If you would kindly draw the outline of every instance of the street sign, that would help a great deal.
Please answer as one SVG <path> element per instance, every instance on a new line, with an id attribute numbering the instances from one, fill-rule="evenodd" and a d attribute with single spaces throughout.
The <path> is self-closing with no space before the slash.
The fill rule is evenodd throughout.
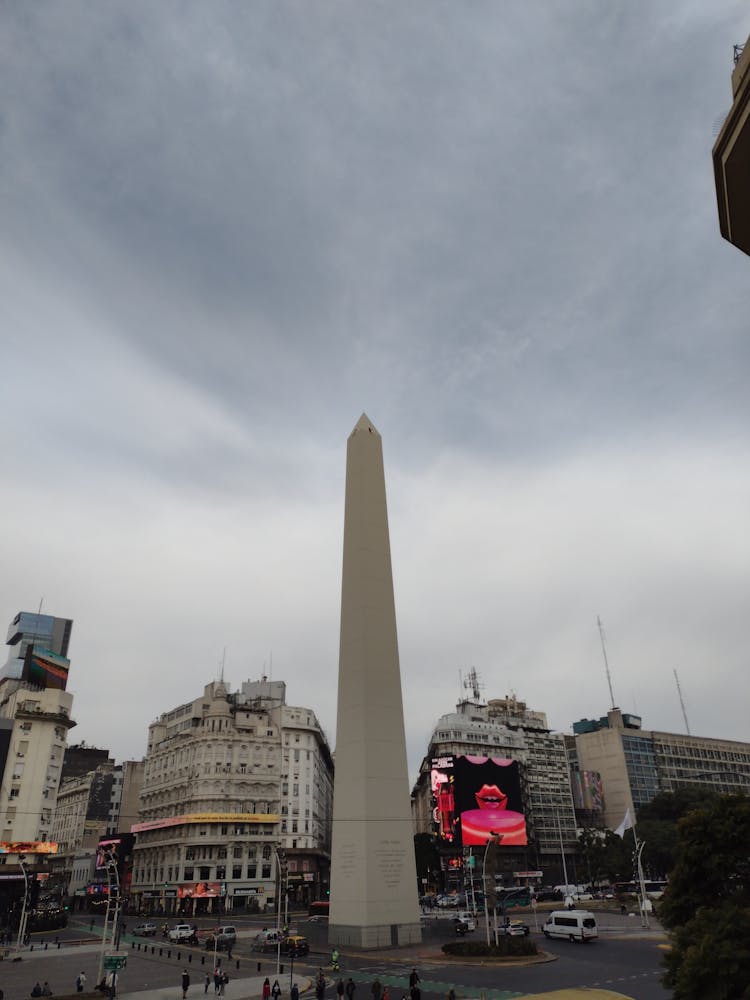
<path id="1" fill-rule="evenodd" d="M 127 952 L 124 952 L 115 952 L 105 953 L 103 966 L 105 971 L 117 971 L 127 966 Z"/>

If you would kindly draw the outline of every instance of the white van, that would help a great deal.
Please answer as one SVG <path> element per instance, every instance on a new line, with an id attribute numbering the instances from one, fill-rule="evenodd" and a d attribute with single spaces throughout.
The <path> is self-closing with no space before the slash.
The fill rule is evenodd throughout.
<path id="1" fill-rule="evenodd" d="M 459 923 L 465 925 L 465 931 L 472 932 L 476 930 L 476 922 L 473 914 L 469 911 L 458 911 L 454 919 L 454 922 L 457 926 Z"/>
<path id="2" fill-rule="evenodd" d="M 580 910 L 561 910 L 551 912 L 543 927 L 544 936 L 548 938 L 555 937 L 567 938 L 571 941 L 586 942 L 598 937 L 598 929 L 595 916 L 592 912 Z"/>

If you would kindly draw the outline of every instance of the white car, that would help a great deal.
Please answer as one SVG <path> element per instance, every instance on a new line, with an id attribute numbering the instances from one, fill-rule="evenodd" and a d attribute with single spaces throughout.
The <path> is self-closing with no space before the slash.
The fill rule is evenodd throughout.
<path id="1" fill-rule="evenodd" d="M 456 926 L 456 932 L 460 934 L 468 932 L 472 932 L 476 930 L 476 922 L 473 914 L 469 911 L 459 911 L 454 918 L 454 923 Z M 463 925 L 463 929 L 459 929 L 459 924 Z"/>

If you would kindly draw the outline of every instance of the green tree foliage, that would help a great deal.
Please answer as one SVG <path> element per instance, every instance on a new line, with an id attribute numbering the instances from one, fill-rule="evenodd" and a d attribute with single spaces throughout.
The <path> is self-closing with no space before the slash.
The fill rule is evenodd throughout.
<path id="1" fill-rule="evenodd" d="M 624 840 L 609 830 L 584 829 L 579 837 L 578 851 L 587 879 L 593 884 L 623 880 L 630 880 L 632 876 L 632 834 L 628 839 Z"/>
<path id="2" fill-rule="evenodd" d="M 665 895 L 659 906 L 659 917 L 671 932 L 672 949 L 666 960 L 668 970 L 664 982 L 673 989 L 675 1000 L 736 1000 L 750 996 L 750 799 L 743 795 L 713 797 L 705 807 L 691 811 L 679 821 L 676 860 Z"/>
<path id="3" fill-rule="evenodd" d="M 440 871 L 440 857 L 435 844 L 434 837 L 427 833 L 419 833 L 414 835 L 414 843 L 417 874 L 418 878 L 427 878 L 430 871 L 434 874 Z"/>
<path id="4" fill-rule="evenodd" d="M 678 821 L 692 811 L 705 808 L 718 798 L 717 793 L 692 786 L 672 792 L 660 793 L 649 803 L 639 809 L 637 817 L 639 840 L 645 843 L 642 859 L 644 869 L 654 877 L 666 877 L 675 865 L 678 842 Z"/>

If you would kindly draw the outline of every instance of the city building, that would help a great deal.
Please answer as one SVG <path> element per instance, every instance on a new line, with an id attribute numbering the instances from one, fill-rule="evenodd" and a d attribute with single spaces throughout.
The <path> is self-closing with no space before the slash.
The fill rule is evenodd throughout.
<path id="1" fill-rule="evenodd" d="M 750 186 L 747 179 L 750 172 L 750 45 L 735 45 L 734 68 L 731 79 L 733 99 L 732 106 L 720 130 L 713 148 L 713 160 L 720 229 L 722 236 L 744 252 L 750 255 Z"/>
<path id="2" fill-rule="evenodd" d="M 112 788 L 108 812 L 106 832 L 108 836 L 129 832 L 133 824 L 138 822 L 140 798 L 145 765 L 144 761 L 129 760 L 117 765 L 113 768 Z"/>
<path id="3" fill-rule="evenodd" d="M 472 670 L 465 685 L 472 693 L 472 697 L 459 700 L 455 712 L 442 716 L 436 724 L 412 794 L 413 816 L 417 833 L 437 832 L 440 825 L 440 808 L 435 795 L 433 772 L 446 762 L 459 757 L 506 759 L 519 762 L 522 810 L 526 819 L 528 844 L 524 846 L 501 845 L 508 881 L 513 882 L 512 872 L 542 871 L 544 881 L 562 881 L 562 855 L 573 857 L 577 846 L 577 830 L 564 735 L 550 732 L 545 713 L 531 710 L 514 696 L 481 702 L 477 672 Z M 441 847 L 446 871 L 452 867 L 450 845 Z"/>
<path id="4" fill-rule="evenodd" d="M 50 886 L 65 896 L 69 894 L 75 859 L 79 854 L 95 847 L 106 832 L 112 794 L 114 760 L 108 759 L 89 772 L 63 779 L 58 790 L 56 806 L 51 825 L 51 838 L 57 845 L 57 851 L 50 859 Z"/>
<path id="5" fill-rule="evenodd" d="M 24 854 L 44 853 L 50 849 L 43 846 L 37 853 L 27 846 L 36 842 L 49 844 L 68 731 L 76 724 L 71 717 L 73 697 L 65 690 L 70 662 L 67 657 L 72 621 L 45 615 L 21 612 L 11 621 L 6 643 L 11 647 L 9 657 L 0 674 L 0 837 L 6 846 L 0 862 L 15 854 L 12 844 L 22 842 L 27 844 Z"/>
<path id="6" fill-rule="evenodd" d="M 275 906 L 280 872 L 285 876 L 284 887 L 301 900 L 315 899 L 325 892 L 329 878 L 333 767 L 328 744 L 313 710 L 287 706 L 285 682 L 264 679 L 245 683 L 234 693 L 223 680 L 207 684 L 202 696 L 161 715 L 149 728 L 147 755 L 144 764 L 138 821 L 130 829 L 136 834 L 130 891 L 132 904 L 145 912 L 193 914 L 243 909 L 266 910 Z"/>
<path id="7" fill-rule="evenodd" d="M 581 720 L 574 724 L 575 757 L 580 770 L 599 772 L 604 794 L 604 822 L 609 829 L 617 829 L 628 811 L 633 819 L 638 809 L 652 800 L 659 792 L 670 792 L 686 786 L 701 787 L 725 793 L 750 790 L 750 744 L 729 740 L 643 730 L 641 718 L 614 708 L 598 720 Z"/>

